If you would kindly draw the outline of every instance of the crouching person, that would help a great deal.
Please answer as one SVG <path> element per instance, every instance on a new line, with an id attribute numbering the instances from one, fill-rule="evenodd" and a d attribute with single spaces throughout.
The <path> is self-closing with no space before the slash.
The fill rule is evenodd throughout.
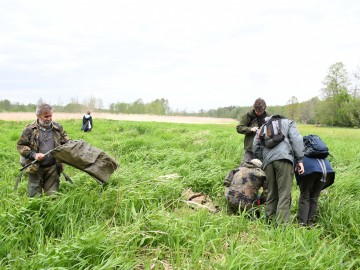
<path id="1" fill-rule="evenodd" d="M 237 169 L 232 171 L 234 174 L 231 181 L 224 181 L 225 189 L 225 196 L 229 206 L 233 213 L 238 213 L 238 211 L 247 211 L 251 214 L 257 216 L 255 217 L 260 217 L 260 212 L 257 206 L 265 203 L 266 199 L 267 190 L 267 186 L 266 177 L 264 171 L 261 169 L 262 163 L 259 159 L 253 159 L 249 162 L 245 162 L 242 166 Z M 262 192 L 260 195 L 261 190 L 262 188 Z"/>

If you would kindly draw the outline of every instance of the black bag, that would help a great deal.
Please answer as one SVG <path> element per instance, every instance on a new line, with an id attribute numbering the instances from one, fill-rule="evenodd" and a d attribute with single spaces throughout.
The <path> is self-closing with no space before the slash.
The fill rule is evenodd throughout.
<path id="1" fill-rule="evenodd" d="M 305 145 L 304 155 L 308 157 L 315 158 L 323 159 L 327 157 L 329 154 L 329 150 L 327 146 L 323 140 L 317 135 L 315 135 L 311 134 L 303 137 L 304 147 Z"/>
<path id="2" fill-rule="evenodd" d="M 279 115 L 274 115 L 261 126 L 259 136 L 260 140 L 264 146 L 268 148 L 272 148 L 274 147 L 283 141 L 284 141 L 285 137 L 281 130 L 281 119 L 285 118 Z"/>

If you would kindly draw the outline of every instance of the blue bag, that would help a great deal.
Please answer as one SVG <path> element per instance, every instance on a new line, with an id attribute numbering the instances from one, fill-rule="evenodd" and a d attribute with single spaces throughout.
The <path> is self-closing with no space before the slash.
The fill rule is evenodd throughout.
<path id="1" fill-rule="evenodd" d="M 329 149 L 323 140 L 317 135 L 310 134 L 312 135 L 303 136 L 304 147 L 305 145 L 304 155 L 308 157 L 315 158 L 324 159 L 325 157 L 326 159 L 329 154 Z"/>

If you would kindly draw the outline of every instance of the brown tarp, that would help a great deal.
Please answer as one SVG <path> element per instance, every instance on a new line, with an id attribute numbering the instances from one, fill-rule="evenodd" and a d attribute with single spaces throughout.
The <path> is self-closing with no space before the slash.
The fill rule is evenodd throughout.
<path id="1" fill-rule="evenodd" d="M 182 197 L 186 199 L 186 201 L 185 201 L 191 208 L 196 209 L 204 208 L 213 213 L 215 213 L 219 211 L 219 206 L 215 205 L 212 201 L 209 196 L 201 192 L 196 193 L 194 192 L 189 188 L 183 192 Z"/>
<path id="2" fill-rule="evenodd" d="M 74 140 L 69 142 L 54 149 L 51 153 L 58 161 L 67 164 L 83 171 L 87 173 L 102 183 L 106 183 L 111 175 L 119 166 L 119 164 L 113 158 L 106 154 L 103 150 L 96 148 L 92 146 L 84 140 Z"/>

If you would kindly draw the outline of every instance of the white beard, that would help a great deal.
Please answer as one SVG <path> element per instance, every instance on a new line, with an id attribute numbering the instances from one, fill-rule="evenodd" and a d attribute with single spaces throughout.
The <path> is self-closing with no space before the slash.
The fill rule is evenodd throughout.
<path id="1" fill-rule="evenodd" d="M 39 119 L 39 123 L 42 127 L 46 128 L 50 128 L 52 124 L 52 122 L 51 121 L 47 122 L 45 122 Z"/>

